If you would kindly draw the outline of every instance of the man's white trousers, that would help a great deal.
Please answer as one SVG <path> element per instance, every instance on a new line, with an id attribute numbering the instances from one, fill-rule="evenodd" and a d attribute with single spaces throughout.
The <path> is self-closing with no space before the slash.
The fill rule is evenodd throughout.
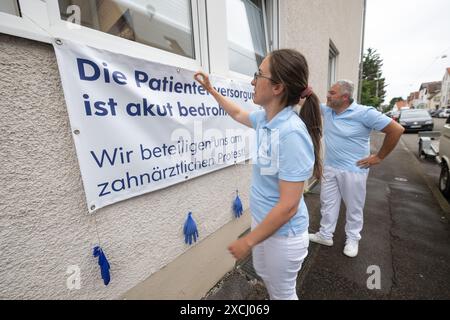
<path id="1" fill-rule="evenodd" d="M 348 240 L 359 241 L 361 238 L 360 233 L 363 227 L 363 211 L 366 193 L 366 185 L 368 173 L 358 173 L 334 168 L 329 166 L 325 166 L 323 172 L 323 178 L 321 182 L 321 191 L 320 195 L 321 207 L 321 226 L 319 231 L 321 236 L 325 239 L 332 239 L 336 226 L 339 214 L 341 200 L 344 201 L 346 208 L 346 217 L 345 232 Z"/>

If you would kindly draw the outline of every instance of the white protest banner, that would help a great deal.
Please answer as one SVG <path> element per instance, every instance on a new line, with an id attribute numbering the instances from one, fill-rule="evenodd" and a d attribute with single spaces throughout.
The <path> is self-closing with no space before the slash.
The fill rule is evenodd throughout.
<path id="1" fill-rule="evenodd" d="M 243 161 L 249 158 L 249 143 L 253 138 L 253 130 L 235 122 L 193 78 L 194 72 L 94 48 L 67 40 L 57 39 L 54 45 L 85 191 L 89 212 L 113 203 L 172 185 Z M 252 102 L 253 90 L 251 84 L 211 76 L 211 82 L 221 94 L 230 98 L 249 111 L 258 109 Z"/>

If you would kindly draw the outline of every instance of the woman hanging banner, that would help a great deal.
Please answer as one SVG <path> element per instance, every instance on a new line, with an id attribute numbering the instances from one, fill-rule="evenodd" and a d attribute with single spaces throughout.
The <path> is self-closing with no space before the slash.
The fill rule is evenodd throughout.
<path id="1" fill-rule="evenodd" d="M 253 138 L 252 130 L 234 122 L 206 91 L 193 80 L 194 72 L 94 48 L 67 40 L 56 39 L 54 45 L 56 54 L 87 201 L 89 212 L 113 203 L 159 189 L 244 161 L 250 157 L 250 143 Z M 250 111 L 258 108 L 252 103 L 253 89 L 251 84 L 213 77 L 213 84 L 221 94 L 236 100 Z"/>

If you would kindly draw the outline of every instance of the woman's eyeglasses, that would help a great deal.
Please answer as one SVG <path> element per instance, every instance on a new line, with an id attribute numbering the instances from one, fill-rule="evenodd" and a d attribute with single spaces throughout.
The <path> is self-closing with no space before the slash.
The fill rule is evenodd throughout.
<path id="1" fill-rule="evenodd" d="M 258 77 L 264 78 L 269 80 L 275 83 L 275 82 L 272 78 L 261 75 L 260 71 L 258 71 L 254 73 L 254 78 L 252 79 L 256 82 Z"/>

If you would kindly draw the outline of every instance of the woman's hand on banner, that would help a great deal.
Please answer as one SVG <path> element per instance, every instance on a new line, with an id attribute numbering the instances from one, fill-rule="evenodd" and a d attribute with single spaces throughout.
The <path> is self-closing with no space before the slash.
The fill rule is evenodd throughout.
<path id="1" fill-rule="evenodd" d="M 207 74 L 201 71 L 199 71 L 194 74 L 194 79 L 200 83 L 208 92 L 210 92 L 214 89 L 213 88 L 210 82 L 209 77 Z"/>

